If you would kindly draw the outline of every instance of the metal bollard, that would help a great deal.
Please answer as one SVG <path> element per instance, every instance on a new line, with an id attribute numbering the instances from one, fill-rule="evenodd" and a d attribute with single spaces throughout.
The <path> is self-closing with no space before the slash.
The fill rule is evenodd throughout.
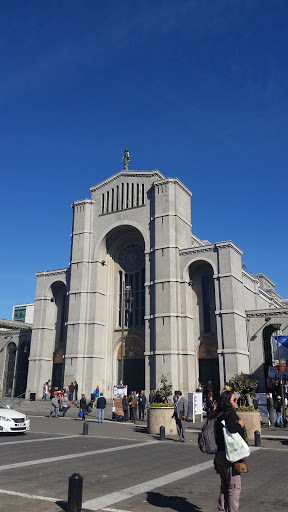
<path id="1" fill-rule="evenodd" d="M 83 425 L 83 435 L 88 435 L 88 422 L 85 421 Z"/>
<path id="2" fill-rule="evenodd" d="M 73 474 L 73 475 L 69 477 L 68 500 L 68 505 L 67 512 L 81 512 L 82 508 L 82 502 L 83 482 L 83 478 L 80 474 L 76 473 Z"/>
<path id="3" fill-rule="evenodd" d="M 255 446 L 257 447 L 261 447 L 261 436 L 260 431 L 256 430 L 254 433 Z"/>
<path id="4" fill-rule="evenodd" d="M 165 440 L 165 428 L 164 426 L 160 426 L 160 440 Z"/>

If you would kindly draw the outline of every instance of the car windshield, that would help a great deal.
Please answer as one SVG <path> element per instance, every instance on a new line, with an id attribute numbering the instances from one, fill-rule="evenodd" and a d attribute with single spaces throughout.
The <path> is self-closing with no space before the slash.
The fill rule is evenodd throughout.
<path id="1" fill-rule="evenodd" d="M 3 403 L 0 401 L 0 409 L 7 409 L 7 406 Z"/>

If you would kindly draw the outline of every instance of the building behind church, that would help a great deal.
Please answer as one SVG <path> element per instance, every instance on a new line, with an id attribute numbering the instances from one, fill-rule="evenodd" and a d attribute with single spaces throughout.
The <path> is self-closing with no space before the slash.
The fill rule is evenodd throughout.
<path id="1" fill-rule="evenodd" d="M 80 392 L 89 395 L 98 384 L 107 398 L 112 397 L 113 386 L 123 380 L 130 390 L 150 390 L 158 387 L 163 373 L 176 389 L 181 389 L 185 394 L 196 389 L 199 381 L 211 380 L 215 390 L 221 390 L 227 380 L 240 371 L 258 378 L 260 390 L 265 391 L 269 367 L 273 362 L 271 336 L 279 323 L 284 334 L 288 329 L 288 303 L 275 292 L 275 285 L 263 274 L 251 275 L 242 266 L 242 252 L 232 241 L 210 242 L 196 237 L 191 230 L 191 192 L 176 178 L 167 178 L 158 171 L 133 171 L 123 170 L 90 189 L 92 198 L 74 201 L 73 212 L 70 263 L 68 268 L 38 272 L 27 384 L 27 389 L 41 398 L 43 383 L 50 378 L 56 387 L 77 380 Z M 5 348 L 2 369 L 9 357 Z"/>

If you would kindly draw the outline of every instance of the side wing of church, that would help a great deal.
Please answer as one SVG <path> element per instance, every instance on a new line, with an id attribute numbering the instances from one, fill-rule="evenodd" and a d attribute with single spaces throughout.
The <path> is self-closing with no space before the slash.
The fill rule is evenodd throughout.
<path id="1" fill-rule="evenodd" d="M 90 394 L 97 384 L 108 398 L 112 397 L 114 386 L 122 381 L 129 386 L 129 390 L 149 390 L 158 388 L 163 373 L 176 389 L 180 389 L 185 393 L 195 390 L 199 382 L 212 381 L 215 390 L 222 389 L 226 381 L 238 372 L 249 373 L 259 379 L 261 388 L 265 390 L 268 367 L 272 356 L 268 349 L 275 319 L 287 327 L 288 311 L 287 303 L 275 293 L 273 283 L 261 274 L 253 276 L 242 269 L 242 251 L 231 241 L 212 243 L 200 240 L 191 233 L 191 192 L 176 178 L 166 178 L 158 171 L 132 171 L 124 170 L 90 189 L 92 198 L 74 201 L 71 246 L 71 259 L 69 268 L 36 273 L 37 281 L 27 388 L 42 397 L 42 384 L 50 378 L 56 387 L 77 380 L 80 393 Z M 263 341 L 263 330 L 269 326 L 269 343 Z"/>

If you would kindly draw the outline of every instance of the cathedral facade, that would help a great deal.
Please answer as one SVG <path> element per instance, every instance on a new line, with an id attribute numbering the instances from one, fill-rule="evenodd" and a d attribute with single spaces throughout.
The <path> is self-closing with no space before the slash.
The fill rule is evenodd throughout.
<path id="1" fill-rule="evenodd" d="M 237 372 L 250 373 L 259 379 L 261 387 L 265 388 L 267 368 L 271 354 L 268 349 L 275 319 L 285 328 L 288 317 L 287 303 L 275 292 L 273 283 L 263 274 L 251 275 L 242 268 L 242 251 L 231 241 L 212 243 L 198 239 L 191 231 L 191 192 L 176 178 L 167 178 L 158 171 L 133 171 L 123 170 L 98 185 L 91 187 L 91 198 L 75 201 L 72 206 L 73 210 L 70 262 L 69 268 L 38 272 L 27 387 L 41 399 L 43 383 L 50 378 L 57 387 L 77 380 L 80 392 L 89 395 L 98 384 L 108 399 L 112 397 L 113 386 L 122 383 L 127 384 L 130 390 L 150 390 L 159 387 L 161 376 L 165 375 L 175 388 L 185 393 L 195 390 L 199 381 L 211 380 L 216 390 L 222 389 L 225 382 Z M 269 343 L 264 344 L 263 331 L 270 325 Z"/>

